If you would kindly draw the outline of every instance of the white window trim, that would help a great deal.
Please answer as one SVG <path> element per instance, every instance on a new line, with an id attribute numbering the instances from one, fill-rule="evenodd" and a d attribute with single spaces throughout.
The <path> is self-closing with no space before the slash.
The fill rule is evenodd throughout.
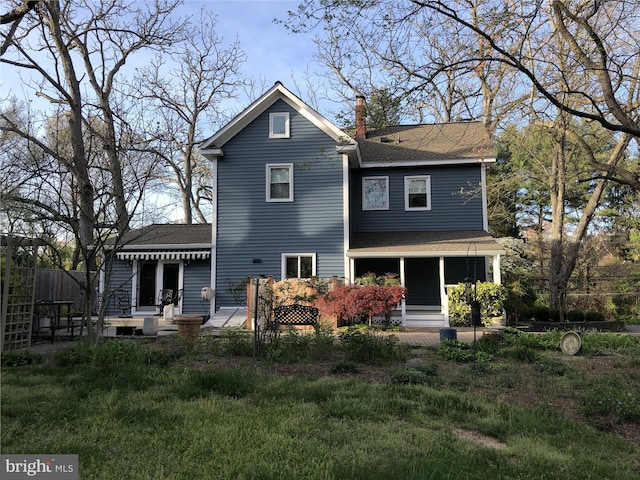
<path id="1" fill-rule="evenodd" d="M 290 121 L 289 112 L 275 112 L 269 114 L 269 138 L 290 138 Z M 285 133 L 274 133 L 274 117 L 285 117 Z"/>
<path id="2" fill-rule="evenodd" d="M 266 183 L 265 188 L 265 194 L 266 202 L 272 203 L 285 202 L 293 202 L 294 198 L 294 194 L 293 181 L 294 181 L 293 174 L 294 170 L 293 167 L 293 163 L 288 163 L 286 164 L 267 164 L 266 166 L 265 179 Z M 270 174 L 272 168 L 289 168 L 289 194 L 287 198 L 282 198 L 272 199 L 271 196 L 271 172 Z"/>
<path id="3" fill-rule="evenodd" d="M 431 210 L 431 186 L 430 175 L 416 175 L 412 176 L 404 176 L 404 185 L 405 211 L 422 211 Z M 425 181 L 426 185 L 426 207 L 409 207 L 409 180 L 421 179 Z"/>
<path id="4" fill-rule="evenodd" d="M 362 210 L 364 211 L 385 210 L 389 210 L 389 176 L 369 176 L 362 178 Z M 384 206 L 378 207 L 366 207 L 366 190 L 365 186 L 368 180 L 385 180 L 385 193 Z"/>
<path id="5" fill-rule="evenodd" d="M 298 272 L 299 270 L 299 257 L 312 257 L 312 277 L 316 276 L 316 253 L 283 253 L 281 256 L 281 279 L 285 281 L 288 277 L 286 275 L 286 262 L 288 258 L 294 257 L 298 257 Z M 300 276 L 296 278 L 301 278 Z"/>

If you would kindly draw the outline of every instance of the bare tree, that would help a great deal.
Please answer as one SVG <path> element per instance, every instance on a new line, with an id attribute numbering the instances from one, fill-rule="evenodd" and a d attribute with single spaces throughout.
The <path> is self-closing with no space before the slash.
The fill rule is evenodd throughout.
<path id="1" fill-rule="evenodd" d="M 636 2 L 627 0 L 599 1 L 595 0 L 552 0 L 549 8 L 543 3 L 535 0 L 520 2 L 476 2 L 486 20 L 486 26 L 476 24 L 466 11 L 449 2 L 429 0 L 410 0 L 417 9 L 425 9 L 444 18 L 451 19 L 483 40 L 485 49 L 492 53 L 486 59 L 492 63 L 506 64 L 519 72 L 541 96 L 557 108 L 571 115 L 600 123 L 606 129 L 640 137 L 640 96 L 638 92 L 640 51 L 640 16 Z M 556 82 L 558 76 L 563 76 L 562 67 L 567 62 L 553 63 L 557 59 L 547 47 L 549 28 L 558 32 L 555 52 L 580 68 L 582 75 L 565 78 L 565 82 Z M 486 28 L 506 22 L 510 25 L 508 31 Z M 530 45 L 527 49 L 515 50 L 511 48 L 514 42 Z M 628 94 L 636 91 L 630 100 Z M 535 35 L 531 32 L 544 32 Z"/>
<path id="2" fill-rule="evenodd" d="M 0 57 L 4 54 L 8 48 L 12 39 L 22 20 L 30 11 L 34 9 L 39 2 L 37 1 L 31 1 L 23 0 L 21 3 L 17 4 L 9 11 L 0 15 L 0 25 L 11 24 L 9 31 L 5 34 L 5 38 L 0 49 Z"/>
<path id="3" fill-rule="evenodd" d="M 508 111 L 516 112 L 528 95 L 540 104 L 545 103 L 574 116 L 597 122 L 607 129 L 631 134 L 637 141 L 640 136 L 640 94 L 637 87 L 640 76 L 640 12 L 635 1 L 553 0 L 549 4 L 535 0 L 512 2 L 461 0 L 454 2 L 439 0 L 337 0 L 318 0 L 304 3 L 289 15 L 289 28 L 294 31 L 307 31 L 322 25 L 323 34 L 318 36 L 319 60 L 328 67 L 338 82 L 357 94 L 369 82 L 383 88 L 394 82 L 407 94 L 429 90 L 439 98 L 447 99 L 446 92 L 454 92 L 462 104 L 478 107 L 474 99 L 482 99 L 482 113 L 471 108 L 473 118 L 483 118 L 491 133 Z M 563 66 L 569 63 L 580 69 L 581 74 L 560 82 Z M 447 102 L 432 103 L 440 111 L 447 112 Z"/>
<path id="4" fill-rule="evenodd" d="M 39 129 L 32 125 L 28 128 L 3 112 L 0 117 L 3 131 L 22 137 L 37 151 L 33 158 L 42 158 L 52 165 L 50 170 L 38 170 L 38 176 L 52 182 L 51 189 L 67 189 L 73 208 L 61 212 L 62 199 L 33 197 L 33 189 L 13 189 L 11 200 L 29 207 L 34 213 L 64 224 L 74 236 L 83 268 L 87 274 L 84 314 L 88 316 L 93 305 L 94 287 L 90 271 L 94 265 L 101 242 L 107 235 L 122 235 L 128 227 L 130 219 L 129 208 L 136 208 L 129 195 L 138 195 L 139 190 L 126 190 L 123 175 L 124 166 L 133 159 L 127 156 L 133 136 L 126 126 L 126 106 L 119 101 L 118 78 L 127 60 L 139 50 L 167 48 L 185 36 L 185 21 L 171 17 L 181 2 L 174 0 L 157 0 L 152 3 L 131 4 L 118 0 L 103 0 L 99 2 L 67 0 L 40 2 L 23 17 L 27 20 L 1 34 L 8 47 L 0 62 L 39 76 L 30 86 L 35 95 L 48 100 L 52 106 L 58 132 L 64 132 L 65 146 L 60 142 L 54 145 L 38 134 Z M 135 178 L 133 187 L 141 187 L 141 180 Z"/>
<path id="5" fill-rule="evenodd" d="M 290 15 L 289 28 L 295 32 L 311 29 L 321 23 L 324 31 L 315 38 L 318 49 L 316 60 L 328 70 L 327 75 L 340 93 L 342 103 L 351 105 L 354 95 L 370 96 L 377 91 L 385 91 L 400 101 L 404 120 L 421 122 L 430 121 L 445 122 L 475 119 L 482 119 L 489 132 L 493 133 L 501 121 L 527 98 L 527 92 L 518 90 L 512 69 L 489 63 L 489 51 L 474 32 L 465 32 L 459 24 L 450 19 L 439 18 L 409 2 L 376 1 L 358 2 L 348 1 L 330 2 L 308 2 Z M 476 24 L 482 26 L 486 20 L 473 2 L 458 2 Z M 522 48 L 520 44 L 513 44 L 512 49 Z"/>
<path id="6" fill-rule="evenodd" d="M 550 273 L 551 306 L 560 306 L 582 241 L 590 225 L 608 180 L 626 183 L 640 191 L 639 171 L 620 161 L 629 153 L 629 143 L 640 138 L 640 14 L 632 1 L 552 0 L 549 4 L 535 0 L 512 2 L 476 0 L 441 1 L 435 0 L 341 0 L 335 1 L 319 0 L 302 4 L 290 17 L 293 31 L 311 30 L 321 24 L 324 33 L 318 39 L 320 61 L 329 69 L 338 83 L 359 94 L 368 83 L 395 87 L 408 108 L 421 106 L 421 102 L 443 113 L 435 118 L 441 121 L 464 119 L 463 115 L 483 120 L 490 134 L 507 121 L 535 123 L 546 129 L 556 141 L 554 159 L 547 178 L 552 205 Z M 580 220 L 570 235 L 565 228 L 567 198 L 564 182 L 569 138 L 582 152 L 592 169 L 584 180 L 592 185 L 591 195 L 580 206 Z M 595 151 L 575 130 L 575 118 L 597 123 L 617 135 L 614 145 L 605 153 Z"/>
<path id="7" fill-rule="evenodd" d="M 206 223 L 208 219 L 202 203 L 211 201 L 211 181 L 206 163 L 195 147 L 203 140 L 203 125 L 209 130 L 229 119 L 223 110 L 223 101 L 235 98 L 239 90 L 246 82 L 239 70 L 245 58 L 237 39 L 227 46 L 223 45 L 223 39 L 216 34 L 217 18 L 213 14 L 201 10 L 199 19 L 191 24 L 189 37 L 166 54 L 171 56 L 176 66 L 165 71 L 166 63 L 162 56 L 158 56 L 145 67 L 138 70 L 136 77 L 137 90 L 136 96 L 149 100 L 157 122 L 157 136 L 154 142 L 160 161 L 159 178 L 166 189 L 166 183 L 175 185 L 180 195 L 184 221 L 188 224 L 194 223 L 194 213 L 198 222 Z"/>

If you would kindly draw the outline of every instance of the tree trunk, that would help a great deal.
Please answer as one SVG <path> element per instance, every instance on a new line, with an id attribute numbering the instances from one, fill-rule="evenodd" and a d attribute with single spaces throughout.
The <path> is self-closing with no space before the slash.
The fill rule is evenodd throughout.
<path id="1" fill-rule="evenodd" d="M 83 269 L 86 273 L 88 279 L 90 267 L 93 263 L 94 254 L 93 243 L 93 233 L 95 229 L 94 196 L 94 189 L 91 181 L 83 135 L 82 96 L 77 74 L 69 51 L 69 47 L 63 39 L 60 26 L 60 7 L 58 2 L 48 2 L 47 7 L 50 14 L 46 20 L 62 64 L 67 86 L 67 96 L 69 109 L 68 116 L 72 155 L 67 167 L 73 176 L 77 186 L 78 202 L 78 217 L 75 231 Z M 94 294 L 88 282 L 83 311 L 90 311 Z M 88 322 L 88 333 L 91 334 L 91 322 Z"/>
<path id="2" fill-rule="evenodd" d="M 589 197 L 588 201 L 582 208 L 581 216 L 571 235 L 567 236 L 564 231 L 564 187 L 566 166 L 565 149 L 565 140 L 567 136 L 579 146 L 582 152 L 588 159 L 591 164 L 595 163 L 595 152 L 577 133 L 570 130 L 565 130 L 555 144 L 554 158 L 550 178 L 552 213 L 550 267 L 549 272 L 549 308 L 560 310 L 560 319 L 564 320 L 564 311 L 566 304 L 566 294 L 569 281 L 577 263 L 581 245 L 599 205 L 610 174 L 624 156 L 631 139 L 630 135 L 622 134 L 609 156 L 606 166 L 607 170 L 602 172 L 602 177 L 594 185 L 593 191 Z"/>
<path id="3" fill-rule="evenodd" d="M 562 274 L 563 266 L 564 212 L 566 170 L 565 159 L 565 137 L 563 132 L 559 138 L 555 138 L 554 149 L 550 174 L 550 198 L 552 213 L 552 219 L 550 235 L 549 291 L 549 308 L 563 310 L 565 299 L 567 283 Z"/>

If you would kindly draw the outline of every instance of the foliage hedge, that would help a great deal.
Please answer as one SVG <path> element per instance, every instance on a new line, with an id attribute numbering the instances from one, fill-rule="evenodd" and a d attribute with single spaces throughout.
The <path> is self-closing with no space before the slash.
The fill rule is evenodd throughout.
<path id="1" fill-rule="evenodd" d="M 600 322 L 605 321 L 605 317 L 603 313 L 595 311 L 571 310 L 565 313 L 565 320 L 569 322 Z M 560 314 L 559 310 L 541 306 L 537 306 L 530 309 L 528 313 L 528 317 L 540 322 L 560 322 Z"/>
<path id="2" fill-rule="evenodd" d="M 503 305 L 506 298 L 506 290 L 503 286 L 488 282 L 476 282 L 476 299 L 481 303 L 481 318 L 483 325 L 487 326 L 492 323 L 492 317 L 503 317 Z M 451 326 L 471 326 L 471 315 L 470 306 L 465 295 L 465 285 L 461 283 L 456 286 L 449 288 L 448 292 L 449 306 L 449 321 Z"/>

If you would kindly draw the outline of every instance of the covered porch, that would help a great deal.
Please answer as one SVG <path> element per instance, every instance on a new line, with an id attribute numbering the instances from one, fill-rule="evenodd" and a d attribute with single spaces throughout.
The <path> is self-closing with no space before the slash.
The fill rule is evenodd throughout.
<path id="1" fill-rule="evenodd" d="M 370 272 L 380 275 L 391 273 L 397 275 L 401 283 L 407 290 L 407 297 L 392 319 L 393 323 L 406 327 L 449 327 L 448 297 L 447 290 L 469 278 L 473 281 L 489 281 L 500 284 L 500 258 L 505 252 L 487 232 L 467 231 L 439 231 L 434 232 L 378 232 L 354 234 L 347 252 L 352 282 L 358 277 Z"/>

